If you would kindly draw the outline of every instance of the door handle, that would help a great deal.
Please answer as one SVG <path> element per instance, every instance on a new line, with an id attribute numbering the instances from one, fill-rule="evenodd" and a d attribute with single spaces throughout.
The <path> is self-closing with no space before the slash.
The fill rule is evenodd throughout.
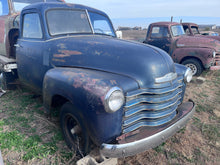
<path id="1" fill-rule="evenodd" d="M 15 47 L 21 48 L 23 47 L 19 44 L 14 44 Z"/>

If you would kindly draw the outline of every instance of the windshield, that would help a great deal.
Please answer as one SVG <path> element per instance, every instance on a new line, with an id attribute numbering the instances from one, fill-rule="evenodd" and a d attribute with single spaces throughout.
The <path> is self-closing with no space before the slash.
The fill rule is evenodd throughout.
<path id="1" fill-rule="evenodd" d="M 173 25 L 175 26 L 171 26 L 172 35 L 175 37 L 178 36 L 185 35 L 185 33 L 183 29 L 182 25 Z"/>
<path id="2" fill-rule="evenodd" d="M 85 10 L 81 10 L 61 9 L 57 9 L 55 10 L 49 10 L 46 15 L 47 19 L 48 27 L 50 35 L 55 36 L 53 35 L 72 34 L 93 34 L 93 29 L 95 34 L 98 34 L 115 36 L 115 34 L 110 22 L 108 18 L 102 15 L 96 13 L 90 12 L 89 12 L 89 19 L 86 12 Z M 91 20 L 89 22 L 90 17 Z"/>
<path id="3" fill-rule="evenodd" d="M 22 9 L 28 5 L 35 3 L 42 2 L 62 2 L 62 0 L 12 0 L 14 7 L 14 8 L 16 12 L 20 12 Z"/>
<path id="4" fill-rule="evenodd" d="M 92 33 L 88 18 L 85 11 L 69 10 L 65 10 L 61 9 L 63 10 L 51 10 L 47 12 L 47 18 L 49 31 L 50 35 L 68 34 L 81 33 Z"/>

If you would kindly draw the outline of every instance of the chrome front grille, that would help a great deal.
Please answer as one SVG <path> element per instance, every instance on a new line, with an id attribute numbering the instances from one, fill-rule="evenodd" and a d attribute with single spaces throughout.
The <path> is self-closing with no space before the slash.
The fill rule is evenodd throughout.
<path id="1" fill-rule="evenodd" d="M 216 56 L 215 59 L 216 65 L 220 65 L 220 52 L 216 52 Z"/>
<path id="2" fill-rule="evenodd" d="M 128 92 L 126 96 L 126 103 L 124 107 L 123 133 L 127 133 L 135 130 L 143 126 L 158 126 L 166 123 L 172 120 L 176 115 L 176 110 L 178 106 L 182 100 L 182 92 L 184 91 L 183 86 L 184 86 L 183 82 L 183 78 L 184 77 L 180 76 L 168 82 L 162 82 L 155 84 L 153 88 L 147 89 L 141 89 L 134 91 Z"/>

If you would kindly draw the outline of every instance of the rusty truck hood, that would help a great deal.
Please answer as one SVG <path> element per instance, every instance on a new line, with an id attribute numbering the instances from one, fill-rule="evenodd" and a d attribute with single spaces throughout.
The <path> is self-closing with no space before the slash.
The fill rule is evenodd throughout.
<path id="1" fill-rule="evenodd" d="M 192 47 L 196 48 L 194 47 L 203 48 L 209 48 L 217 50 L 215 51 L 220 51 L 219 49 L 220 47 L 220 42 L 216 40 L 209 38 L 200 37 L 194 36 L 195 37 L 189 36 L 181 36 L 183 37 L 179 37 L 176 41 L 176 46 L 179 47 Z"/>
<path id="2" fill-rule="evenodd" d="M 155 78 L 163 76 L 171 72 L 175 72 L 175 66 L 172 59 L 168 54 L 161 50 L 155 47 L 144 44 L 121 40 L 115 38 L 95 35 L 86 36 L 78 36 L 62 37 L 50 40 L 48 45 L 51 50 L 51 65 L 55 67 L 75 67 L 86 68 L 104 71 L 105 72 L 109 72 L 129 77 L 137 81 L 140 87 L 144 87 L 142 88 L 153 86 L 155 82 Z"/>
<path id="3" fill-rule="evenodd" d="M 220 41 L 220 36 L 211 36 L 205 35 L 207 36 L 203 35 L 200 35 L 200 37 L 209 38 L 214 39 Z"/>

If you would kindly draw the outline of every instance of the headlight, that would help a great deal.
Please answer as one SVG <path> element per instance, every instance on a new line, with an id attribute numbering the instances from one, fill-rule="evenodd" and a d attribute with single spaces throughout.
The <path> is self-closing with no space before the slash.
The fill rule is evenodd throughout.
<path id="1" fill-rule="evenodd" d="M 184 75 L 184 81 L 188 83 L 189 82 L 193 79 L 192 78 L 193 74 L 191 69 L 189 68 L 188 67 Z"/>
<path id="2" fill-rule="evenodd" d="M 216 54 L 216 52 L 214 50 L 212 56 L 213 54 L 213 58 L 215 58 Z"/>
<path id="3" fill-rule="evenodd" d="M 108 91 L 108 92 L 105 97 L 105 108 L 106 112 L 111 113 L 115 112 L 121 108 L 124 103 L 124 95 L 122 91 L 119 87 L 114 87 L 112 88 Z"/>

